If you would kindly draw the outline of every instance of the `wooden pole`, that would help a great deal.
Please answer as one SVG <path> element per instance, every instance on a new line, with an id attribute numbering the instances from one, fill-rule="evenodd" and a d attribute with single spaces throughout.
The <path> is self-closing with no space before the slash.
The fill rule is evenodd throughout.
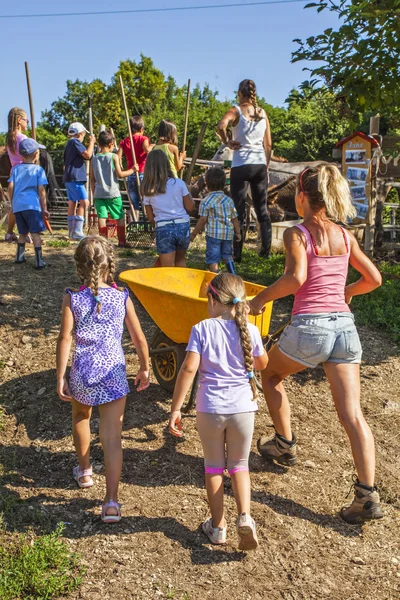
<path id="1" fill-rule="evenodd" d="M 123 178 L 123 181 L 128 200 L 132 215 L 136 215 L 135 214 L 136 209 L 134 208 L 133 204 L 129 195 L 128 187 L 127 185 L 126 178 Z M 110 130 L 113 136 L 114 140 L 115 147 L 117 147 L 115 134 L 113 128 L 110 128 Z M 126 214 L 125 217 L 126 219 Z"/>
<path id="2" fill-rule="evenodd" d="M 374 253 L 375 243 L 376 219 L 377 202 L 376 183 L 376 177 L 378 166 L 373 164 L 371 159 L 370 166 L 370 189 L 369 206 L 366 221 L 364 248 L 365 252 L 371 259 Z M 379 132 L 380 114 L 370 118 L 370 135 L 379 135 Z"/>
<path id="3" fill-rule="evenodd" d="M 31 124 L 31 134 L 32 138 L 36 140 L 35 118 L 34 114 L 34 110 L 32 96 L 29 67 L 28 62 L 25 62 L 25 67 L 27 84 L 29 101 L 30 110 Z"/>
<path id="4" fill-rule="evenodd" d="M 184 130 L 183 137 L 182 152 L 186 151 L 187 132 L 188 124 L 189 111 L 190 103 L 190 94 L 191 80 L 189 79 L 188 78 L 187 91 L 186 108 L 185 113 Z M 184 169 L 182 168 L 180 175 L 181 180 L 183 177 L 183 173 Z"/>
<path id="5" fill-rule="evenodd" d="M 203 122 L 201 126 L 200 132 L 196 143 L 192 158 L 191 163 L 188 169 L 185 180 L 187 185 L 190 185 L 191 179 L 196 162 L 200 152 L 201 146 L 207 126 L 207 122 Z"/>
<path id="6" fill-rule="evenodd" d="M 124 86 L 123 81 L 121 75 L 119 77 L 122 97 L 124 108 L 127 124 L 129 135 L 131 147 L 132 156 L 134 166 L 136 163 L 136 158 L 135 151 L 133 143 L 133 138 L 130 123 L 128 110 L 126 100 Z M 136 170 L 136 177 L 139 194 L 140 199 L 141 197 L 140 182 L 139 174 Z"/>

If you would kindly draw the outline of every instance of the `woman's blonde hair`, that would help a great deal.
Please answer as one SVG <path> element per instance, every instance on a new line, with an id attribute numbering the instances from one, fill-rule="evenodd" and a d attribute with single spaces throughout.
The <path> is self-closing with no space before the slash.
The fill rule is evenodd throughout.
<path id="1" fill-rule="evenodd" d="M 340 172 L 337 166 L 331 163 L 323 163 L 315 167 L 306 168 L 299 176 L 298 185 L 301 191 L 306 195 L 311 208 L 315 213 L 325 207 L 328 218 L 345 223 L 349 219 L 354 218 L 357 212 L 352 203 L 350 189 L 347 181 Z"/>
<path id="2" fill-rule="evenodd" d="M 239 331 L 244 360 L 245 368 L 249 377 L 249 381 L 253 392 L 253 399 L 257 398 L 257 388 L 254 373 L 253 351 L 251 339 L 248 326 L 246 292 L 243 281 L 239 276 L 227 273 L 223 273 L 216 276 L 209 285 L 208 292 L 215 300 L 224 305 L 229 306 L 234 306 L 235 310 L 235 321 Z"/>
<path id="3" fill-rule="evenodd" d="M 143 196 L 150 197 L 166 193 L 167 180 L 174 177 L 168 159 L 164 152 L 156 147 L 148 154 L 145 166 L 143 179 L 141 188 Z"/>
<path id="4" fill-rule="evenodd" d="M 26 112 L 22 109 L 18 107 L 14 107 L 9 111 L 8 116 L 8 130 L 6 138 L 6 145 L 12 153 L 15 153 L 16 147 L 16 137 L 18 130 L 18 119 L 26 117 Z"/>
<path id="5" fill-rule="evenodd" d="M 101 309 L 101 303 L 98 295 L 99 291 L 99 285 L 102 279 L 109 285 L 115 285 L 114 279 L 115 267 L 114 251 L 113 246 L 109 241 L 102 237 L 98 236 L 86 236 L 79 244 L 75 252 L 74 257 L 78 275 L 82 283 L 91 290 L 97 305 L 97 312 L 100 313 Z"/>

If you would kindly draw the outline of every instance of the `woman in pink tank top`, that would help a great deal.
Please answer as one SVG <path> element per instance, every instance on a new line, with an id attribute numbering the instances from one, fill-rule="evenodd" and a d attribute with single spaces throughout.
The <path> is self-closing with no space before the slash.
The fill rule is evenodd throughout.
<path id="1" fill-rule="evenodd" d="M 378 491 L 375 485 L 375 456 L 374 439 L 360 408 L 360 365 L 362 352 L 360 342 L 349 305 L 353 296 L 368 293 L 381 285 L 381 274 L 361 250 L 354 236 L 333 221 L 344 222 L 355 216 L 348 185 L 336 166 L 326 163 L 304 170 L 300 175 L 296 191 L 296 210 L 304 220 L 303 224 L 287 229 L 284 234 L 286 253 L 285 274 L 251 301 L 252 314 L 258 314 L 267 302 L 293 294 L 295 298 L 291 322 L 269 354 L 269 363 L 262 375 L 264 393 L 276 432 L 274 438 L 262 437 L 258 442 L 258 449 L 263 456 L 288 466 L 295 465 L 297 461 L 296 437 L 292 432 L 290 420 L 290 405 L 282 382 L 287 376 L 322 364 L 329 382 L 338 417 L 348 436 L 358 477 L 354 485 L 354 498 L 351 504 L 342 508 L 340 514 L 346 522 L 355 523 L 383 517 Z M 361 274 L 361 278 L 353 284 L 346 285 L 349 264 Z"/>

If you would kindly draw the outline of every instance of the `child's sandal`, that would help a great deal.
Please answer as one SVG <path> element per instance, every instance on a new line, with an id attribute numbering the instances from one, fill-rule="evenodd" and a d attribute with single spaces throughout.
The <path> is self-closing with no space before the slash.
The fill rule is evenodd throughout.
<path id="1" fill-rule="evenodd" d="M 92 468 L 90 467 L 89 469 L 81 470 L 80 471 L 79 466 L 77 466 L 73 468 L 73 476 L 75 480 L 78 484 L 80 488 L 88 488 L 93 486 L 94 484 L 92 477 Z M 91 478 L 87 481 L 80 481 L 85 477 Z"/>
<path id="2" fill-rule="evenodd" d="M 113 500 L 110 500 L 102 505 L 102 507 L 101 518 L 104 523 L 115 523 L 120 521 L 121 519 L 121 505 Z M 116 509 L 118 514 L 114 515 L 109 515 L 107 514 L 107 510 L 112 507 Z"/>

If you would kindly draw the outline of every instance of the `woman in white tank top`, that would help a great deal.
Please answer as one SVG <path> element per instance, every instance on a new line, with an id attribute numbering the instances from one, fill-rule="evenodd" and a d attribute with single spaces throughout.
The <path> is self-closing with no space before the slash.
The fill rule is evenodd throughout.
<path id="1" fill-rule="evenodd" d="M 268 118 L 264 110 L 257 105 L 256 94 L 256 86 L 252 80 L 243 80 L 239 86 L 238 95 L 239 105 L 229 109 L 218 125 L 217 130 L 219 136 L 223 142 L 234 151 L 232 164 L 230 185 L 232 198 L 236 207 L 242 228 L 245 217 L 245 205 L 249 184 L 250 186 L 253 203 L 260 226 L 261 238 L 261 256 L 269 257 L 271 245 L 271 222 L 267 207 L 268 167 L 270 161 L 272 145 L 270 129 Z M 240 263 L 243 243 L 243 234 L 242 241 L 234 243 L 234 259 Z M 233 139 L 229 141 L 227 131 L 231 126 Z"/>

